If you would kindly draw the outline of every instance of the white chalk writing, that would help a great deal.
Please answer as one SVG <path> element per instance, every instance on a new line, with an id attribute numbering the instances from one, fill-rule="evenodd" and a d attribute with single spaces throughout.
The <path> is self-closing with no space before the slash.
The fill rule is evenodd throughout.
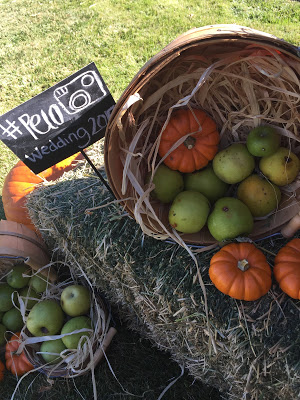
<path id="1" fill-rule="evenodd" d="M 84 127 L 80 127 L 73 132 L 71 132 L 66 135 L 60 135 L 52 140 L 48 140 L 48 143 L 40 147 L 40 148 L 36 146 L 31 154 L 25 154 L 25 158 L 29 160 L 34 163 L 38 161 L 38 160 L 42 160 L 45 155 L 48 155 L 62 148 L 72 144 L 76 144 L 76 148 L 83 149 L 89 146 L 92 142 L 92 137 L 97 134 L 101 131 L 106 128 L 109 118 L 114 106 L 112 106 L 102 114 L 95 117 L 88 118 L 87 125 Z"/>
<path id="2" fill-rule="evenodd" d="M 19 137 L 15 135 L 17 134 L 21 136 L 23 134 L 21 130 L 20 131 L 20 126 L 16 125 L 18 126 L 14 125 L 17 123 L 15 121 L 11 122 L 7 119 L 6 120 L 7 127 L 2 124 L 0 124 L 0 127 L 2 136 L 10 137 L 14 139 L 16 139 Z"/>

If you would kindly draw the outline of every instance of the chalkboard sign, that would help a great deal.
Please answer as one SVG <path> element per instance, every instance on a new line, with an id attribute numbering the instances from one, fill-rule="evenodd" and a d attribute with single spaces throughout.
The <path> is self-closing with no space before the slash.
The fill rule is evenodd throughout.
<path id="1" fill-rule="evenodd" d="M 62 81 L 0 117 L 0 139 L 36 174 L 46 169 L 93 144 L 104 136 L 107 124 L 115 102 L 93 62 Z"/>

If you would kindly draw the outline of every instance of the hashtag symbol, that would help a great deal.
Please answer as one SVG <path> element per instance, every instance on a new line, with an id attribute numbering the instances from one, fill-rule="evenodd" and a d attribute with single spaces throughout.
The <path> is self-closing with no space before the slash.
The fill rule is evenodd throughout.
<path id="1" fill-rule="evenodd" d="M 16 134 L 22 135 L 22 130 L 21 132 L 20 127 L 15 125 L 15 121 L 11 122 L 10 121 L 6 119 L 7 127 L 5 127 L 1 124 L 0 123 L 0 128 L 2 131 L 2 132 L 0 131 L 4 137 L 5 136 L 10 137 L 14 139 L 18 139 L 17 138 Z"/>

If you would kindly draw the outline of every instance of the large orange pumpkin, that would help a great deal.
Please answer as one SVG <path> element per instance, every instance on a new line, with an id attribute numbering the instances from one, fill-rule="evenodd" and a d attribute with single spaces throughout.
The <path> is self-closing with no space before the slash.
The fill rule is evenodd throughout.
<path id="1" fill-rule="evenodd" d="M 273 271 L 275 278 L 279 284 L 280 288 L 287 294 L 291 297 L 295 299 L 300 299 L 300 239 L 298 238 L 293 239 L 280 249 L 275 258 L 274 269 Z"/>
<path id="2" fill-rule="evenodd" d="M 206 166 L 210 160 L 212 160 L 218 150 L 218 145 L 220 139 L 216 124 L 204 111 L 196 109 L 180 109 L 174 111 L 165 129 L 162 133 L 159 148 L 159 153 L 160 157 L 164 157 L 176 142 L 186 135 L 192 133 L 185 140 L 164 159 L 164 163 L 170 168 L 185 173 L 191 173 Z"/>
<path id="3" fill-rule="evenodd" d="M 209 272 L 210 278 L 216 287 L 223 293 L 236 299 L 250 301 L 256 300 L 267 293 L 271 286 L 271 269 L 262 251 L 257 248 L 254 244 L 245 242 L 239 243 L 231 243 L 223 247 L 211 258 Z"/>
<path id="4" fill-rule="evenodd" d="M 23 350 L 18 356 L 17 352 L 21 341 L 20 336 L 20 332 L 13 334 L 11 339 L 7 342 L 5 350 L 6 368 L 11 371 L 15 375 L 20 376 L 35 368 L 29 361 L 26 356 Z"/>
<path id="5" fill-rule="evenodd" d="M 29 228 L 37 232 L 37 231 L 29 216 L 26 204 L 26 195 L 30 193 L 37 185 L 45 180 L 50 181 L 56 180 L 65 172 L 71 169 L 76 165 L 75 161 L 84 157 L 81 153 L 77 153 L 47 169 L 38 175 L 35 174 L 20 160 L 9 172 L 5 179 L 2 191 L 2 197 L 4 212 L 7 220 L 13 221 L 24 224 Z"/>

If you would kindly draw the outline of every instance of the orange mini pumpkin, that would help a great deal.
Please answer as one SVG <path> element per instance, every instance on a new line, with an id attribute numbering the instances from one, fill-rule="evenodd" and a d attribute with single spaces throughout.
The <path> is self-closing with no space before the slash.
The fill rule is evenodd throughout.
<path id="1" fill-rule="evenodd" d="M 267 293 L 271 286 L 271 269 L 262 251 L 257 248 L 254 244 L 245 242 L 239 243 L 231 243 L 223 247 L 211 258 L 209 272 L 210 278 L 216 287 L 223 293 L 236 299 L 250 301 L 256 300 Z"/>
<path id="2" fill-rule="evenodd" d="M 162 133 L 161 139 L 158 152 L 160 157 L 164 157 L 176 142 L 186 135 L 192 133 L 185 140 L 164 159 L 164 163 L 170 168 L 185 173 L 191 173 L 206 166 L 209 161 L 213 159 L 218 150 L 218 145 L 220 139 L 216 124 L 204 111 L 196 109 L 180 109 L 174 111 L 165 129 Z"/>
<path id="3" fill-rule="evenodd" d="M 20 337 L 20 332 L 13 334 L 11 339 L 7 343 L 5 349 L 6 368 L 11 371 L 11 373 L 15 375 L 20 376 L 33 369 L 35 367 L 29 362 L 23 350 L 19 355 L 15 353 L 17 353 L 19 346 L 21 342 Z"/>
<path id="4" fill-rule="evenodd" d="M 298 238 L 293 239 L 280 249 L 275 258 L 274 266 L 274 270 L 273 270 L 275 278 L 279 284 L 280 288 L 287 294 L 291 297 L 295 299 L 300 299 L 300 239 Z"/>
<path id="5" fill-rule="evenodd" d="M 29 216 L 26 204 L 26 195 L 33 191 L 37 184 L 41 183 L 45 179 L 48 181 L 52 181 L 58 179 L 65 172 L 75 167 L 74 161 L 84 157 L 79 153 L 77 153 L 49 168 L 37 175 L 32 172 L 22 161 L 19 161 L 9 172 L 5 179 L 2 191 L 2 197 L 4 212 L 7 220 L 13 221 L 24 224 L 29 228 L 37 232 L 37 231 Z"/>

